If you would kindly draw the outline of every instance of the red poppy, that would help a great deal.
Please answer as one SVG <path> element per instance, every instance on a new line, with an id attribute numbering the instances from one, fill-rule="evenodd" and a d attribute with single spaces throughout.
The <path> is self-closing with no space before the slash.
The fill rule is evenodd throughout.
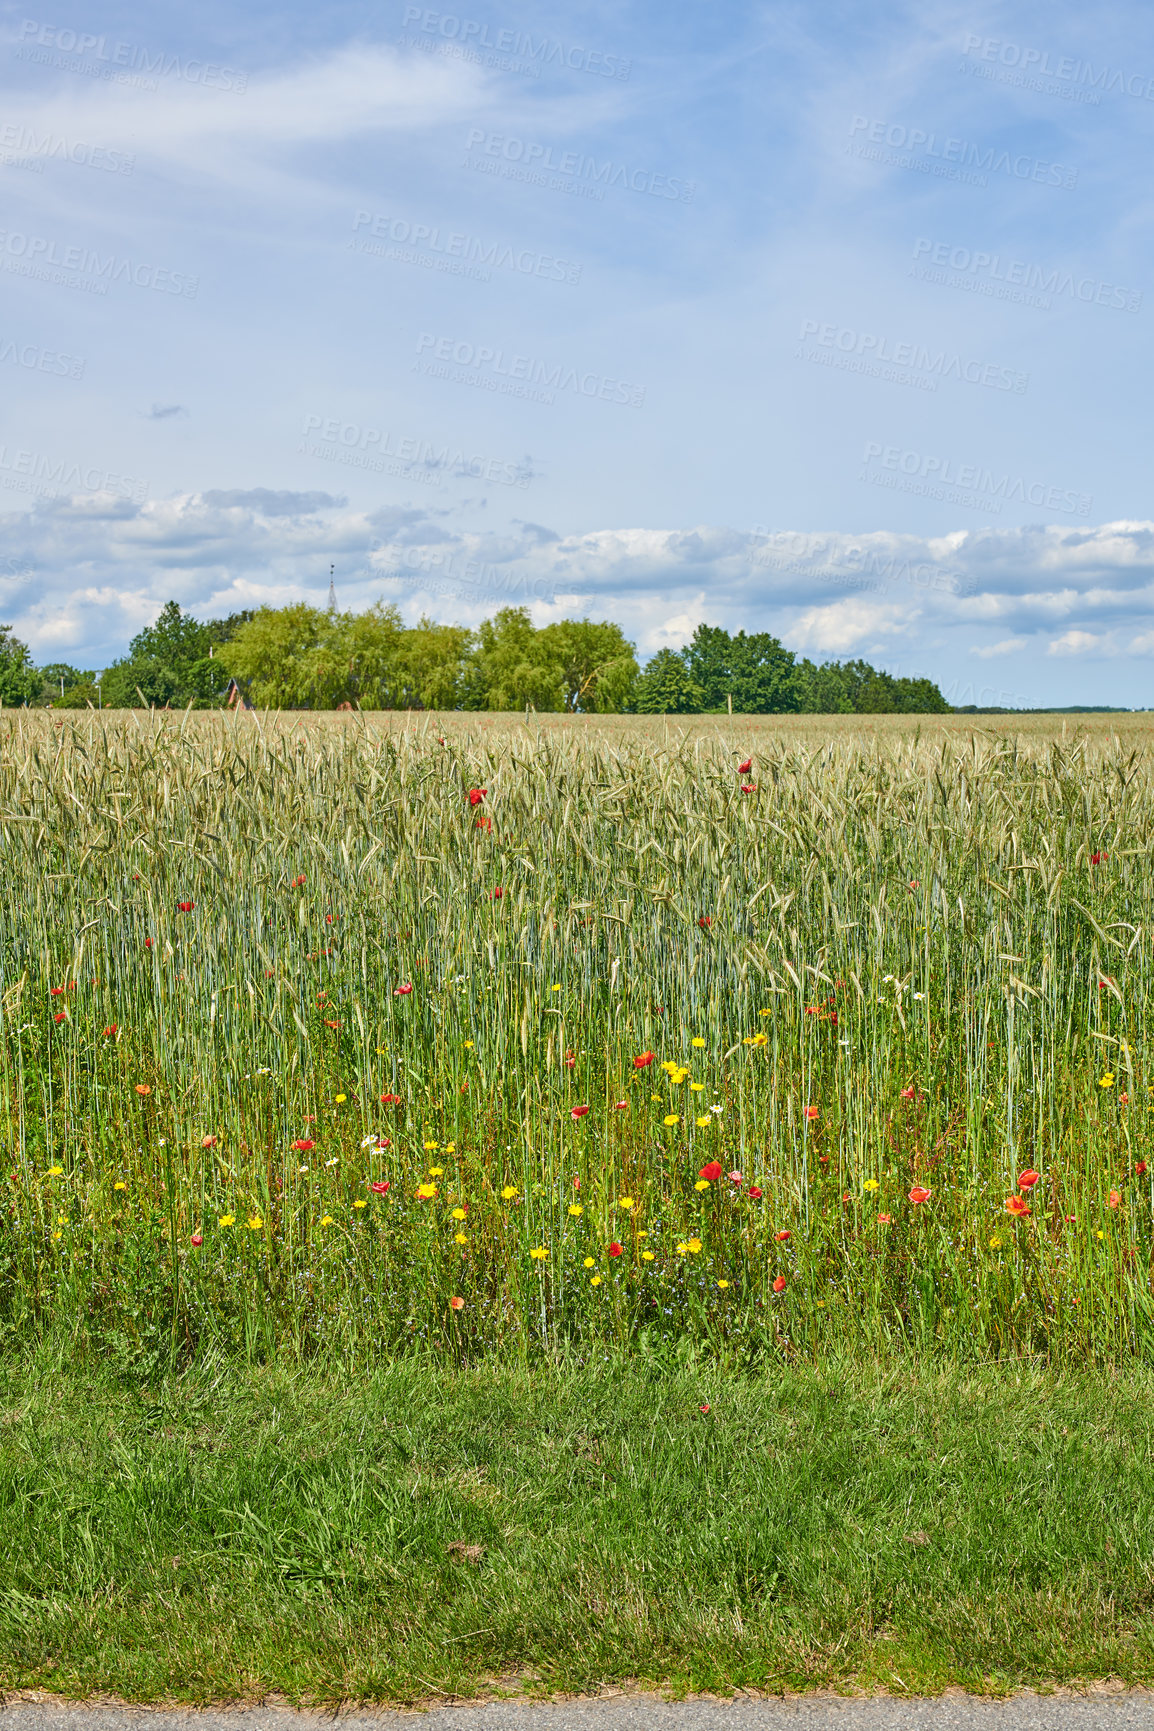
<path id="1" fill-rule="evenodd" d="M 1094 852 L 1090 857 L 1090 864 L 1095 865 L 1108 861 L 1109 857 L 1108 853 L 1102 852 Z"/>
<path id="2" fill-rule="evenodd" d="M 1145 1174 L 1147 1170 L 1147 1163 L 1144 1161 L 1138 1161 L 1135 1166 L 1135 1171 L 1136 1175 L 1141 1176 Z"/>
<path id="3" fill-rule="evenodd" d="M 1006 1199 L 1005 1205 L 1007 1212 L 1016 1217 L 1025 1217 L 1031 1213 L 1031 1209 L 1023 1197 L 1016 1195 L 1012 1195 Z"/>
<path id="4" fill-rule="evenodd" d="M 1026 1191 L 1030 1190 L 1039 1182 L 1040 1174 L 1036 1171 L 1032 1169 L 1028 1169 L 1019 1175 L 1018 1183 L 1021 1190 Z"/>
<path id="5" fill-rule="evenodd" d="M 500 885 L 493 889 L 492 894 L 493 899 L 500 899 L 503 895 L 503 889 Z"/>
<path id="6" fill-rule="evenodd" d="M 623 1252 L 623 1246 L 619 1243 L 615 1241 L 608 1246 L 608 1255 L 612 1258 L 619 1257 Z"/>
<path id="7" fill-rule="evenodd" d="M 892 1223 L 892 1216 L 887 1213 L 879 1213 L 877 1219 L 879 1223 L 887 1224 Z"/>
<path id="8" fill-rule="evenodd" d="M 576 1061 L 576 1057 L 571 1049 L 567 1049 L 564 1055 L 563 1063 L 566 1067 L 571 1069 L 575 1067 Z"/>
<path id="9" fill-rule="evenodd" d="M 308 1139 L 297 1139 L 291 1145 L 294 1150 L 299 1151 L 309 1151 L 315 1148 L 315 1141 Z"/>
<path id="10" fill-rule="evenodd" d="M 1115 1189 L 1111 1189 L 1107 1200 L 1108 1206 L 1112 1209 L 1116 1209 L 1120 1206 L 1121 1200 L 1120 1193 Z"/>
<path id="11" fill-rule="evenodd" d="M 411 983 L 404 983 L 394 990 L 394 995 L 408 995 L 412 993 L 413 988 Z"/>
<path id="12" fill-rule="evenodd" d="M 50 988 L 50 995 L 53 996 L 64 995 L 64 986 Z"/>
<path id="13" fill-rule="evenodd" d="M 738 765 L 738 774 L 748 774 L 752 768 L 752 758 L 748 758 Z"/>
<path id="14" fill-rule="evenodd" d="M 178 911 L 184 913 L 188 913 L 194 910 L 196 903 L 191 901 L 183 901 L 178 903 Z"/>
<path id="15" fill-rule="evenodd" d="M 468 795 L 470 805 L 476 808 L 486 796 L 488 790 L 485 788 L 474 788 L 469 790 Z"/>
<path id="16" fill-rule="evenodd" d="M 577 1120 L 587 1115 L 590 1109 L 588 1105 L 582 1105 L 571 1108 L 571 1118 Z"/>
<path id="17" fill-rule="evenodd" d="M 920 880 L 910 880 L 908 886 L 911 891 L 916 890 L 920 884 Z"/>
<path id="18" fill-rule="evenodd" d="M 118 1024 L 111 1024 L 103 1029 L 102 1033 L 104 1038 L 110 1038 L 115 1037 L 118 1031 Z"/>
<path id="19" fill-rule="evenodd" d="M 712 1161 L 705 1164 L 699 1171 L 699 1177 L 712 1182 L 717 1180 L 721 1177 L 722 1171 L 721 1163 L 717 1161 Z"/>
<path id="20" fill-rule="evenodd" d="M 202 1139 L 201 1145 L 205 1148 L 210 1148 L 216 1146 L 218 1142 L 218 1137 L 214 1134 L 206 1134 Z"/>
<path id="21" fill-rule="evenodd" d="M 329 913 L 326 917 L 326 925 L 333 925 L 339 917 Z"/>
<path id="22" fill-rule="evenodd" d="M 1129 1094 L 1123 1091 L 1119 1093 L 1118 1098 L 1119 1104 L 1124 1106 L 1129 1104 Z"/>
<path id="23" fill-rule="evenodd" d="M 782 1242 L 787 1242 L 791 1237 L 791 1232 L 788 1230 L 784 1230 L 778 1232 L 775 1236 L 777 1241 Z"/>
<path id="24" fill-rule="evenodd" d="M 749 783 L 742 783 L 739 791 L 743 794 L 750 794 L 755 793 L 759 790 L 757 784 Z"/>
<path id="25" fill-rule="evenodd" d="M 761 1188 L 756 1186 L 750 1185 L 748 1192 L 748 1196 L 754 1200 L 759 1200 L 763 1197 L 763 1192 Z"/>
<path id="26" fill-rule="evenodd" d="M 916 1088 L 912 1085 L 900 1091 L 902 1100 L 912 1100 L 916 1099 Z"/>
<path id="27" fill-rule="evenodd" d="M 305 884 L 306 880 L 305 874 L 300 874 L 292 880 L 291 887 L 295 889 L 301 887 Z"/>
<path id="28" fill-rule="evenodd" d="M 144 938 L 144 947 L 150 950 L 153 946 L 153 940 L 149 937 Z"/>
<path id="29" fill-rule="evenodd" d="M 485 815 L 476 819 L 474 827 L 485 830 L 486 832 L 491 831 L 492 825 L 492 821 L 489 816 Z"/>
<path id="30" fill-rule="evenodd" d="M 810 1006 L 806 1006 L 804 1014 L 808 1015 L 820 1015 L 820 1005 L 812 1005 Z"/>
<path id="31" fill-rule="evenodd" d="M 626 1100 L 621 1100 L 615 1103 L 615 1110 L 627 1109 L 628 1103 Z"/>
<path id="32" fill-rule="evenodd" d="M 339 1021 L 330 1019 L 324 1019 L 324 1025 L 331 1029 L 336 1029 L 340 1026 Z"/>
<path id="33" fill-rule="evenodd" d="M 396 1104 L 401 1103 L 401 1097 L 393 1093 L 386 1093 L 381 1096 L 381 1102 L 387 1104 Z"/>
<path id="34" fill-rule="evenodd" d="M 701 916 L 698 920 L 699 927 L 705 929 L 711 926 L 712 921 L 710 916 Z"/>
<path id="35" fill-rule="evenodd" d="M 638 1070 L 648 1067 L 655 1061 L 655 1055 L 652 1051 L 648 1051 L 638 1056 L 635 1056 L 632 1061 L 634 1068 Z"/>
<path id="36" fill-rule="evenodd" d="M 384 1194 L 390 1189 L 390 1181 L 384 1180 L 385 1181 L 372 1182 L 370 1186 L 371 1190 L 377 1194 Z"/>
<path id="37" fill-rule="evenodd" d="M 732 1184 L 739 1186 L 744 1182 L 743 1175 L 740 1171 L 732 1170 L 727 1175 Z"/>
<path id="38" fill-rule="evenodd" d="M 191 1235 L 190 1241 L 193 1247 L 199 1248 L 203 1242 L 202 1234 L 198 1232 Z"/>
<path id="39" fill-rule="evenodd" d="M 922 1186 L 914 1186 L 909 1193 L 909 1200 L 916 1205 L 922 1204 L 929 1200 L 932 1193 L 930 1189 Z"/>
<path id="40" fill-rule="evenodd" d="M 65 1020 L 67 1016 L 67 1011 L 56 1012 L 53 1020 L 58 1024 Z"/>
<path id="41" fill-rule="evenodd" d="M 710 1403 L 704 1402 L 699 1405 L 699 1410 L 702 1414 L 707 1415 L 710 1413 L 711 1409 Z"/>
<path id="42" fill-rule="evenodd" d="M 811 1105 L 805 1108 L 805 1115 L 808 1120 L 816 1120 L 819 1115 L 819 1108 L 815 1105 Z"/>
<path id="43" fill-rule="evenodd" d="M 465 1302 L 463 1298 L 459 1296 L 452 1296 L 449 1301 L 449 1305 L 452 1310 L 458 1311 L 463 1307 Z"/>
<path id="44" fill-rule="evenodd" d="M 838 1013 L 834 1011 L 829 1014 L 828 1020 L 832 1026 L 837 1026 L 839 1021 Z"/>
<path id="45" fill-rule="evenodd" d="M 785 1275 L 779 1275 L 773 1282 L 773 1292 L 780 1293 L 785 1290 L 787 1283 Z"/>

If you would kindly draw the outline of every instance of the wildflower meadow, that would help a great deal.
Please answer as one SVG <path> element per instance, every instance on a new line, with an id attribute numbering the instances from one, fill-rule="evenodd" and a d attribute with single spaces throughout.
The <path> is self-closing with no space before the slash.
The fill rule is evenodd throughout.
<path id="1" fill-rule="evenodd" d="M 1147 1039 L 1154 969 L 1150 865 L 1154 788 L 1139 717 L 1123 741 L 1106 725 L 999 732 L 975 722 L 881 728 L 720 716 L 681 726 L 635 717 L 606 726 L 428 714 L 386 717 L 35 715 L 0 716 L 4 1194 L 0 1220 L 0 1329 L 9 1343 L 57 1336 L 106 1362 L 165 1367 L 214 1351 L 253 1359 L 427 1355 L 457 1364 L 610 1350 L 753 1365 L 850 1353 L 1102 1360 L 1151 1351 L 1154 1070 Z"/>

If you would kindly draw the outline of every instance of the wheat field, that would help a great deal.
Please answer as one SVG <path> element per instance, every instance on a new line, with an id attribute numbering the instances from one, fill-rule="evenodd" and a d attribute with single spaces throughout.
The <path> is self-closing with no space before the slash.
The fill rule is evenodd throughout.
<path id="1" fill-rule="evenodd" d="M 0 1327 L 10 1341 L 53 1334 L 114 1362 L 158 1366 L 214 1352 L 252 1357 L 429 1353 L 459 1362 L 612 1349 L 664 1358 L 690 1350 L 741 1363 L 852 1352 L 1105 1359 L 1147 1352 L 1154 1337 L 1149 1149 L 1154 1073 L 1149 1056 L 1153 718 L 591 718 L 436 715 L 44 715 L 0 715 L 5 1202 L 0 1219 Z"/>

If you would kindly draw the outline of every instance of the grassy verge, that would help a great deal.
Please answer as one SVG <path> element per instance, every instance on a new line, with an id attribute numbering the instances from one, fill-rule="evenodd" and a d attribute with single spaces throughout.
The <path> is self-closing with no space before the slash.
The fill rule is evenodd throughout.
<path id="1" fill-rule="evenodd" d="M 870 1685 L 929 1692 L 951 1682 L 986 1690 L 1114 1676 L 1134 1683 L 1154 1680 L 1152 1375 L 1136 1369 L 1114 1379 L 1021 1369 L 790 1372 L 753 1380 L 606 1363 L 599 1368 L 556 1372 L 490 1368 L 455 1374 L 406 1363 L 359 1375 L 205 1369 L 145 1390 L 40 1364 L 0 1365 L 0 1685 L 206 1701 L 281 1691 L 293 1699 L 411 1700 L 502 1687 L 574 1691 L 625 1678 L 696 1689 Z"/>

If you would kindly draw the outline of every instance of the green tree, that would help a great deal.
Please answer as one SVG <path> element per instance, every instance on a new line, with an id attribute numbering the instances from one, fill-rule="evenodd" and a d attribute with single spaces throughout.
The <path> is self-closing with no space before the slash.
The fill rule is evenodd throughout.
<path id="1" fill-rule="evenodd" d="M 556 650 L 541 642 L 544 632 L 536 631 L 526 608 L 505 608 L 479 626 L 476 645 L 471 661 L 466 704 L 468 708 L 507 711 L 530 707 L 546 713 L 564 708 L 563 664 Z"/>
<path id="2" fill-rule="evenodd" d="M 561 621 L 543 628 L 536 634 L 545 654 L 560 664 L 564 707 L 570 712 L 595 713 L 621 712 L 628 703 L 639 671 L 633 645 L 627 640 L 621 627 L 613 622 L 594 622 L 586 618 L 579 621 Z"/>
<path id="3" fill-rule="evenodd" d="M 0 624 L 0 705 L 16 706 L 29 704 L 39 697 L 42 689 L 42 676 L 33 665 L 27 646 L 15 637 L 10 626 Z"/>
<path id="4" fill-rule="evenodd" d="M 794 655 L 769 633 L 746 634 L 743 629 L 733 636 L 721 628 L 700 624 L 682 654 L 690 673 L 703 692 L 703 708 L 708 711 L 725 710 L 731 697 L 734 713 L 777 713 L 793 711 L 798 707 Z"/>
<path id="5" fill-rule="evenodd" d="M 127 656 L 113 663 L 102 676 L 101 687 L 105 707 L 138 707 L 141 702 L 154 707 L 213 706 L 223 700 L 228 674 L 213 652 L 214 641 L 209 628 L 170 599 L 162 609 L 156 621 L 132 638 Z"/>
<path id="6" fill-rule="evenodd" d="M 451 710 L 463 706 L 469 690 L 470 656 L 474 642 L 474 633 L 463 626 L 437 624 L 424 616 L 416 626 L 404 632 L 399 649 L 400 705 L 413 708 Z"/>
<path id="7" fill-rule="evenodd" d="M 331 613 L 302 602 L 280 609 L 261 608 L 222 645 L 219 658 L 230 674 L 247 687 L 252 700 L 263 707 L 333 709 L 346 702 L 367 709 L 388 708 L 403 700 L 403 625 L 397 608 L 379 601 L 362 613 Z"/>
<path id="8" fill-rule="evenodd" d="M 635 683 L 632 702 L 636 712 L 644 714 L 675 714 L 700 713 L 704 706 L 704 692 L 690 672 L 682 655 L 669 649 L 662 649 L 656 653 Z"/>

